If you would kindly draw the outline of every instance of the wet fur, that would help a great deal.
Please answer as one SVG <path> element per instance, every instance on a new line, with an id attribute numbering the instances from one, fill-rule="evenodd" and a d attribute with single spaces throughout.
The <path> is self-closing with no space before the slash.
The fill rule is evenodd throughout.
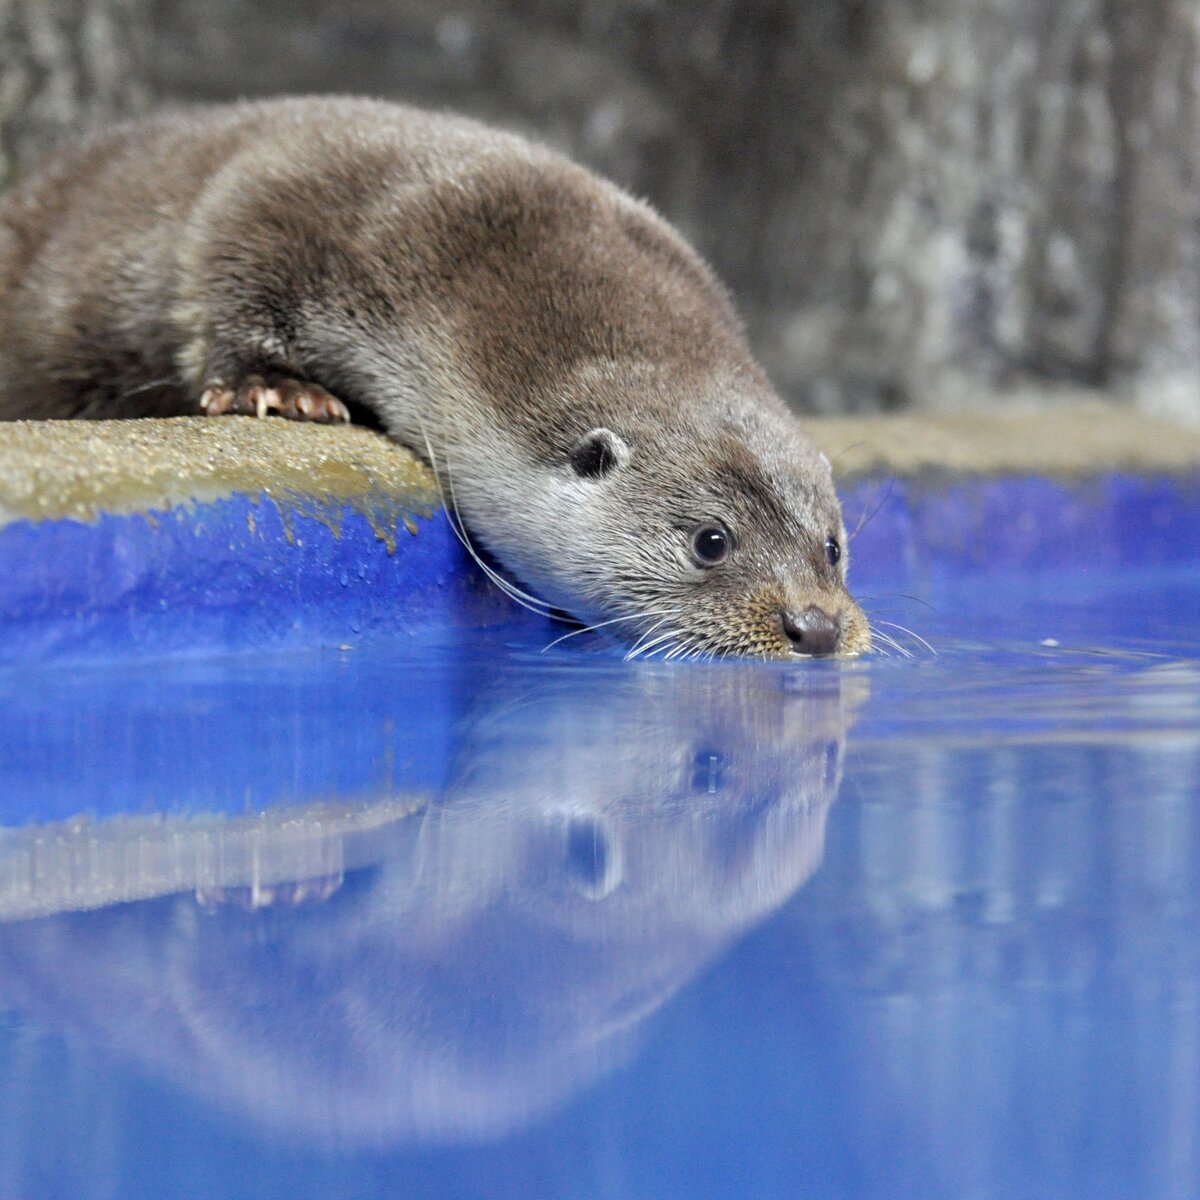
<path id="1" fill-rule="evenodd" d="M 169 116 L 108 131 L 57 155 L 0 200 L 0 419 L 195 414 L 205 382 L 275 372 L 311 380 L 376 414 L 391 435 L 432 458 L 468 525 L 506 565 L 548 600 L 592 621 L 625 615 L 631 642 L 652 624 L 637 613 L 679 608 L 677 635 L 665 649 L 784 655 L 779 609 L 816 603 L 842 614 L 846 652 L 867 646 L 866 623 L 822 549 L 830 533 L 845 539 L 828 468 L 753 363 L 727 296 L 694 251 L 646 206 L 546 149 L 468 121 L 376 102 L 328 98 L 261 102 Z M 602 480 L 582 480 L 569 468 L 572 447 L 597 426 L 613 430 L 630 450 L 628 463 Z M 727 521 L 738 537 L 736 557 L 719 570 L 699 571 L 686 561 L 687 531 L 711 516 Z"/>

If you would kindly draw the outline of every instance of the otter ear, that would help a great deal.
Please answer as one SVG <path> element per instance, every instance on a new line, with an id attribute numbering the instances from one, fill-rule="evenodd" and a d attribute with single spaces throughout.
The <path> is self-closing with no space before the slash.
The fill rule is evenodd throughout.
<path id="1" fill-rule="evenodd" d="M 597 479 L 606 476 L 629 461 L 631 451 L 623 439 L 608 429 L 601 427 L 590 431 L 577 442 L 570 454 L 571 467 L 579 477 Z"/>

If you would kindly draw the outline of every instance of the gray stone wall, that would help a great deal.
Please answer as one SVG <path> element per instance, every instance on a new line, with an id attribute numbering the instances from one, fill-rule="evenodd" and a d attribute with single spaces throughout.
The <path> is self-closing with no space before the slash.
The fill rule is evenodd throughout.
<path id="1" fill-rule="evenodd" d="M 1200 421 L 1200 207 L 1197 202 L 1200 0 L 585 0 L 251 0 L 0 0 L 0 146 L 18 156 L 59 128 L 72 105 L 87 119 L 124 107 L 293 91 L 362 91 L 464 110 L 541 136 L 653 201 L 699 245 L 734 291 L 759 354 L 785 393 L 799 405 L 829 412 L 1012 404 L 1015 400 L 1095 393 Z M 14 103 L 9 79 L 14 42 L 36 45 L 31 14 L 55 12 L 71 87 L 31 83 Z M 99 71 L 87 46 L 116 46 Z"/>
<path id="2" fill-rule="evenodd" d="M 149 8 L 145 0 L 0 0 L 0 185 L 5 183 L 25 164 L 60 138 L 84 127 L 145 109 L 149 96 L 143 64 L 149 56 Z"/>

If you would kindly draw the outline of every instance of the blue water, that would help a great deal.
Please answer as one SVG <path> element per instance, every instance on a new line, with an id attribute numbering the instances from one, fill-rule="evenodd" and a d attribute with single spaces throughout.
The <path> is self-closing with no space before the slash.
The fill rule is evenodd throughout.
<path id="1" fill-rule="evenodd" d="M 577 638 L 547 653 L 502 631 L 451 633 L 441 644 L 186 663 L 0 672 L 0 1198 L 629 1198 L 1186 1198 L 1200 1191 L 1200 568 L 1132 572 L 964 575 L 913 595 L 875 594 L 867 607 L 927 638 L 854 664 L 626 664 L 602 641 Z"/>

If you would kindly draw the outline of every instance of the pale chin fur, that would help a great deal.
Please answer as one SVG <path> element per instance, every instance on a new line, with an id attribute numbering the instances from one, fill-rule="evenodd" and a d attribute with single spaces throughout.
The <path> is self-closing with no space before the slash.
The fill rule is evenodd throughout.
<path id="1" fill-rule="evenodd" d="M 486 549 L 504 564 L 515 582 L 550 608 L 564 610 L 585 623 L 599 622 L 615 614 L 607 603 L 574 585 L 594 566 L 594 555 L 605 550 L 597 526 L 603 517 L 597 511 L 597 485 L 577 478 L 566 465 L 550 469 L 530 461 L 525 449 L 492 431 L 489 447 L 460 445 L 450 450 L 448 471 L 452 477 L 469 476 L 471 483 L 465 489 L 454 483 L 455 500 L 468 528 L 487 528 Z M 495 462 L 502 459 L 509 473 L 507 480 L 497 479 Z M 494 479 L 496 487 L 485 486 L 488 479 Z M 520 486 L 512 486 L 513 478 L 521 479 Z M 480 513 L 486 513 L 486 521 L 477 520 Z"/>

